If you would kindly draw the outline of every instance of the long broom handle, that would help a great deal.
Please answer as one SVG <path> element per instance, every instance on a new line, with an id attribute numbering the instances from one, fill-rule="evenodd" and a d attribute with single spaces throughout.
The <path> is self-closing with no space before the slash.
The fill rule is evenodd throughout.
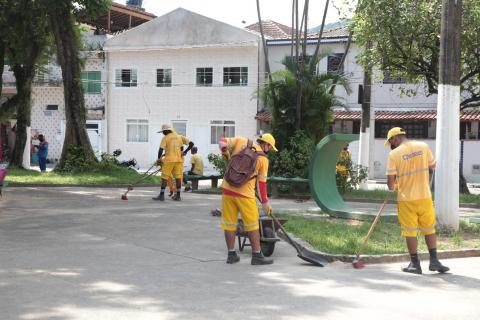
<path id="1" fill-rule="evenodd" d="M 300 250 L 297 243 L 293 240 L 273 213 L 273 210 L 271 210 L 269 214 L 270 216 L 273 220 L 275 224 L 277 224 L 280 229 L 286 237 L 287 238 L 289 243 L 296 249 L 297 253 L 300 253 Z M 256 198 L 261 204 L 261 200 L 260 197 L 256 191 L 255 193 Z"/>
<path id="2" fill-rule="evenodd" d="M 142 181 L 151 176 L 154 174 L 158 173 L 161 169 L 154 170 L 153 172 L 150 172 L 151 169 L 156 166 L 156 163 L 154 163 L 140 178 L 130 185 L 132 185 L 132 186 L 137 184 Z"/>
<path id="3" fill-rule="evenodd" d="M 356 258 L 358 259 L 360 255 L 363 251 L 369 239 L 379 220 L 382 213 L 386 206 L 392 192 L 394 191 L 388 191 L 384 201 L 377 214 L 363 242 L 361 246 L 357 252 Z"/>

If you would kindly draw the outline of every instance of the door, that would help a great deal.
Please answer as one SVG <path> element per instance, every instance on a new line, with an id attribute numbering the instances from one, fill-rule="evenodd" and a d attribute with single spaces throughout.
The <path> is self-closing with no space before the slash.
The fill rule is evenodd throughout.
<path id="1" fill-rule="evenodd" d="M 208 154 L 213 152 L 214 154 L 218 149 L 218 145 L 211 146 L 210 143 L 211 138 L 210 135 L 210 130 L 209 126 L 199 126 L 192 127 L 192 133 L 189 138 L 193 141 L 195 145 L 198 149 L 198 154 L 202 157 L 204 164 L 204 173 L 215 171 L 208 161 Z M 186 164 L 190 169 L 190 160 Z"/>
<path id="2" fill-rule="evenodd" d="M 101 142 L 101 125 L 99 121 L 87 121 L 86 125 L 87 133 L 89 137 L 92 148 L 97 158 L 100 159 L 102 153 Z"/>

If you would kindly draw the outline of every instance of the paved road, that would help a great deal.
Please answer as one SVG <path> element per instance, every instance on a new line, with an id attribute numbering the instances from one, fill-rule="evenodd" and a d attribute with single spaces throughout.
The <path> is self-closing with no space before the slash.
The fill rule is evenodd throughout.
<path id="1" fill-rule="evenodd" d="M 135 190 L 128 201 L 119 201 L 121 190 L 111 189 L 51 188 L 10 188 L 7 192 L 8 202 L 3 201 L 0 208 L 0 319 L 106 320 L 137 319 L 353 319 L 477 319 L 480 315 L 480 258 L 447 260 L 454 273 L 445 275 L 428 274 L 419 276 L 400 273 L 398 264 L 368 266 L 362 270 L 353 270 L 349 264 L 335 263 L 323 268 L 305 265 L 286 244 L 280 243 L 274 253 L 275 265 L 255 267 L 249 265 L 249 253 L 241 254 L 241 263 L 231 266 L 224 263 L 225 251 L 218 218 L 210 216 L 209 211 L 219 204 L 219 197 L 194 194 L 185 194 L 183 203 L 159 203 L 149 200 L 154 193 L 147 190 Z"/>

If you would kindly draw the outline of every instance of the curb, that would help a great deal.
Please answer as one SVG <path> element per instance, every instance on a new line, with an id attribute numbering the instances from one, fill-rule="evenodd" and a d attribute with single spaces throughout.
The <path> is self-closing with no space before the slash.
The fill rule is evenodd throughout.
<path id="1" fill-rule="evenodd" d="M 382 255 L 361 255 L 361 260 L 366 264 L 377 264 L 401 262 L 407 262 L 411 260 L 409 254 L 384 254 Z M 309 250 L 323 256 L 327 261 L 332 262 L 338 261 L 351 264 L 356 257 L 356 255 L 331 254 L 317 251 L 308 243 L 302 239 L 300 239 L 289 233 L 293 240 L 299 243 Z M 467 249 L 463 250 L 442 250 L 437 253 L 439 259 L 450 259 L 461 258 L 480 257 L 480 249 Z M 424 260 L 429 258 L 429 254 L 425 252 L 423 253 L 419 253 L 419 258 Z"/>
<path id="2" fill-rule="evenodd" d="M 380 264 L 384 263 L 407 262 L 411 260 L 409 254 L 386 254 L 384 255 L 361 255 L 361 260 L 367 264 Z M 470 258 L 471 257 L 480 257 L 480 249 L 468 249 L 464 250 L 437 251 L 438 259 Z M 348 263 L 352 263 L 356 256 L 354 255 L 349 255 L 331 254 L 319 253 L 324 255 L 326 259 L 330 262 L 338 261 Z M 425 252 L 419 254 L 419 258 L 425 260 L 429 260 L 429 254 Z"/>

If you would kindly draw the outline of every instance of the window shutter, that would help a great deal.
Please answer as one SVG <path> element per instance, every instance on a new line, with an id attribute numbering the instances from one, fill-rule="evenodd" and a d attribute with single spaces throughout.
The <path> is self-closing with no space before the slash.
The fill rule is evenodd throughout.
<path id="1" fill-rule="evenodd" d="M 135 69 L 131 69 L 131 83 L 132 85 L 130 86 L 136 86 L 137 82 L 137 70 Z"/>
<path id="2" fill-rule="evenodd" d="M 116 69 L 115 74 L 115 85 L 118 86 L 116 87 L 121 86 L 122 82 L 122 70 L 120 69 Z"/>

